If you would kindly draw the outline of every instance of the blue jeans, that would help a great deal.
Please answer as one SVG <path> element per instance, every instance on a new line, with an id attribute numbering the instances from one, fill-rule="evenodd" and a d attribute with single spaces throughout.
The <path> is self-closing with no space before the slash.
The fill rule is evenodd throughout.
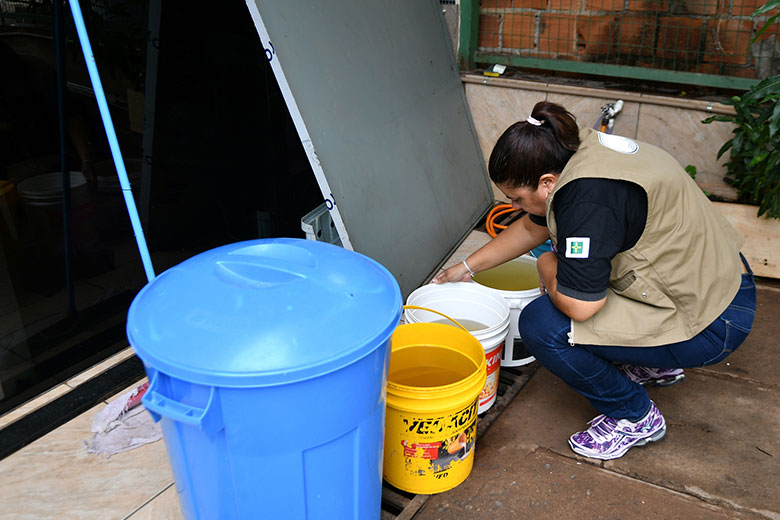
<path id="1" fill-rule="evenodd" d="M 752 327 L 756 306 L 756 289 L 752 271 L 748 273 L 743 275 L 740 289 L 726 310 L 702 332 L 687 341 L 655 347 L 629 347 L 568 344 L 571 320 L 553 305 L 548 295 L 537 298 L 523 309 L 519 318 L 519 333 L 526 347 L 541 364 L 590 401 L 599 412 L 616 419 L 627 419 L 636 423 L 650 410 L 650 399 L 644 387 L 628 379 L 613 363 L 620 363 L 657 368 L 687 368 L 711 365 L 722 361 L 744 341 Z"/>

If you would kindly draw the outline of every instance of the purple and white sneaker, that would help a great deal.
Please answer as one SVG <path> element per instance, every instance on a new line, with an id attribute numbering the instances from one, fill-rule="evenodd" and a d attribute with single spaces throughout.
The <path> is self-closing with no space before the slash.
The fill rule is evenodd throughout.
<path id="1" fill-rule="evenodd" d="M 625 364 L 617 366 L 629 379 L 641 385 L 654 386 L 669 386 L 677 383 L 685 379 L 683 369 L 663 369 L 644 367 Z"/>
<path id="2" fill-rule="evenodd" d="M 590 429 L 576 433 L 569 438 L 569 445 L 573 451 L 584 456 L 598 459 L 607 460 L 618 458 L 622 456 L 631 448 L 635 446 L 643 446 L 650 442 L 655 442 L 664 437 L 666 430 L 665 421 L 655 404 L 651 400 L 651 408 L 647 415 L 638 422 L 633 423 L 625 419 L 618 420 L 604 415 L 599 415 L 589 422 Z"/>

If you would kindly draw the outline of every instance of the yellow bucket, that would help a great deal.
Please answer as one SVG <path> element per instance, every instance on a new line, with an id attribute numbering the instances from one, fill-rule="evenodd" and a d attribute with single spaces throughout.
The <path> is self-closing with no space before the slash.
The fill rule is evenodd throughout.
<path id="1" fill-rule="evenodd" d="M 465 329 L 439 323 L 412 323 L 398 326 L 392 336 L 387 397 L 383 476 L 388 483 L 402 490 L 417 494 L 429 494 L 442 492 L 454 488 L 468 477 L 473 466 L 479 395 L 486 382 L 486 362 L 484 350 L 480 342 Z"/>

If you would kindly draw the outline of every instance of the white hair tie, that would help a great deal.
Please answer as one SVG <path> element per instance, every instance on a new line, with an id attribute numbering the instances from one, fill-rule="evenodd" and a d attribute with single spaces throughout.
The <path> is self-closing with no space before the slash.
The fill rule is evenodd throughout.
<path id="1" fill-rule="evenodd" d="M 538 120 L 533 117 L 529 115 L 526 121 L 531 124 L 535 126 L 541 126 L 543 122 L 543 121 Z"/>

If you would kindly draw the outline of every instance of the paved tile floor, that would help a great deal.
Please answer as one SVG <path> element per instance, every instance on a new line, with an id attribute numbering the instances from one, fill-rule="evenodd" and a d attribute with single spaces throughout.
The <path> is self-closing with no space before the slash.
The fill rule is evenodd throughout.
<path id="1" fill-rule="evenodd" d="M 759 285 L 757 317 L 751 334 L 739 350 L 719 365 L 686 371 L 688 379 L 672 387 L 648 389 L 667 420 L 667 435 L 661 442 L 630 450 L 624 457 L 604 463 L 575 455 L 566 444 L 569 434 L 585 428 L 587 422 L 596 414 L 588 402 L 541 367 L 484 435 L 477 446 L 475 465 L 469 478 L 457 488 L 430 498 L 414 520 L 548 518 L 571 518 L 706 519 L 747 518 L 780 519 L 780 378 L 776 369 L 780 362 L 777 338 L 780 333 L 780 289 L 773 283 Z"/>
<path id="2" fill-rule="evenodd" d="M 712 367 L 687 371 L 687 381 L 672 387 L 649 389 L 669 423 L 667 437 L 657 444 L 632 450 L 621 459 L 602 463 L 574 455 L 565 440 L 596 414 L 587 402 L 541 367 L 484 434 L 477 445 L 475 465 L 468 479 L 454 490 L 429 497 L 413 519 L 430 520 L 549 518 L 727 519 L 728 518 L 780 520 L 780 378 L 780 350 L 776 345 L 780 330 L 780 284 L 771 281 L 759 284 L 759 305 L 754 329 L 745 344 L 725 362 Z M 86 453 L 85 442 L 91 440 L 90 424 L 104 402 L 0 462 L 0 520 L 88 519 L 177 520 L 181 518 L 173 480 L 163 441 L 109 457 Z M 488 238 L 474 233 L 451 259 L 452 264 Z"/>

